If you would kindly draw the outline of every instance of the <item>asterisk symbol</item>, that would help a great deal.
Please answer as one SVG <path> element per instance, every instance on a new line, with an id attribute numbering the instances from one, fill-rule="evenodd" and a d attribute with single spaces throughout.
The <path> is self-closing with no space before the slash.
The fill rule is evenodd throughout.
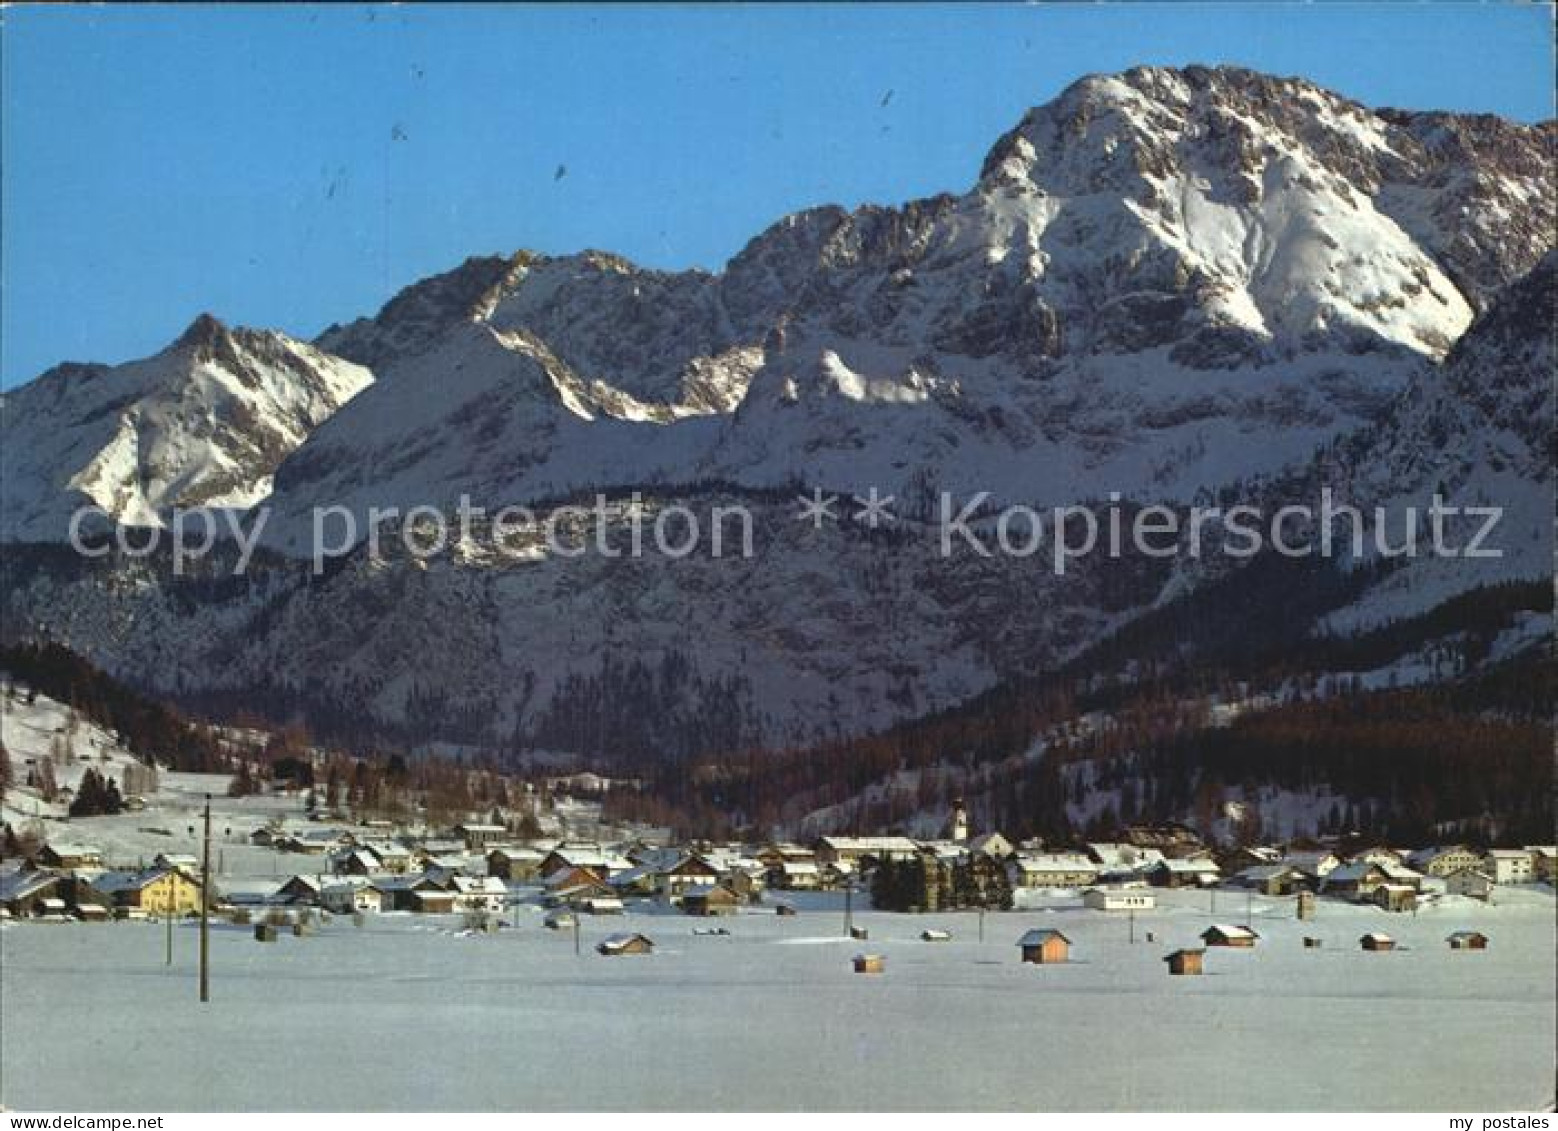
<path id="1" fill-rule="evenodd" d="M 811 521 L 815 529 L 820 530 L 825 520 L 837 521 L 837 516 L 832 509 L 838 501 L 838 497 L 833 495 L 825 495 L 821 488 L 814 488 L 810 497 L 798 495 L 797 500 L 801 506 L 801 513 L 796 516 L 798 521 Z"/>
<path id="2" fill-rule="evenodd" d="M 875 529 L 884 522 L 894 522 L 896 518 L 889 509 L 895 500 L 894 496 L 880 496 L 877 488 L 873 485 L 866 498 L 852 496 L 854 502 L 861 508 L 854 516 L 857 521 Z"/>

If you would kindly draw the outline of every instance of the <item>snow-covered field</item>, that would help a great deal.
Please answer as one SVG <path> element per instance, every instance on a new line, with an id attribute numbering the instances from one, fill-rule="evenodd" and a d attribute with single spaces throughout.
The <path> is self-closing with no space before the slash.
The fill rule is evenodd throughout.
<path id="1" fill-rule="evenodd" d="M 313 936 L 260 945 L 245 928 L 213 930 L 213 1002 L 196 1002 L 194 927 L 179 928 L 174 967 L 163 966 L 163 931 L 157 924 L 9 924 L 0 929 L 0 1099 L 9 1108 L 152 1110 L 257 1109 L 1299 1109 L 1511 1110 L 1551 1105 L 1555 1035 L 1554 900 L 1550 888 L 1504 889 L 1496 907 L 1449 899 L 1414 916 L 1322 903 L 1318 921 L 1297 923 L 1288 901 L 1256 899 L 1253 920 L 1263 939 L 1256 951 L 1210 950 L 1204 978 L 1169 978 L 1160 957 L 1215 921 L 1242 922 L 1246 899 L 1221 893 L 1214 917 L 1205 894 L 1166 893 L 1168 905 L 1137 917 L 1132 945 L 1125 918 L 1082 910 L 1068 897 L 1043 910 L 987 915 L 983 944 L 973 913 L 915 916 L 857 913 L 870 942 L 844 940 L 840 912 L 812 905 L 791 919 L 753 912 L 725 921 L 730 938 L 693 935 L 706 921 L 653 913 L 584 921 L 582 957 L 569 934 L 544 930 L 535 909 L 516 910 L 517 927 L 488 937 L 465 934 L 458 920 L 371 915 L 360 929 L 338 919 Z M 1059 926 L 1074 943 L 1068 966 L 1020 966 L 1014 941 L 1031 926 Z M 590 947 L 607 932 L 641 929 L 659 944 L 649 957 L 602 959 Z M 1483 929 L 1493 940 L 1487 952 L 1449 952 L 1442 939 L 1462 926 Z M 1403 946 L 1395 953 L 1362 953 L 1356 938 L 1366 930 L 1388 930 Z M 887 956 L 882 976 L 853 975 L 848 959 L 864 949 Z M 927 926 L 952 930 L 951 943 L 918 942 Z M 1322 936 L 1324 949 L 1303 949 L 1303 934 Z"/>

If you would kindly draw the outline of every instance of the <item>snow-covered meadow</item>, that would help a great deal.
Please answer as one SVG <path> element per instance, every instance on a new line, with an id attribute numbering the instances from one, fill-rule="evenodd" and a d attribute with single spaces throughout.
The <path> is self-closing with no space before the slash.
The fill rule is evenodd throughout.
<path id="1" fill-rule="evenodd" d="M 857 911 L 870 941 L 842 938 L 842 911 L 819 896 L 792 918 L 756 910 L 724 921 L 730 937 L 693 934 L 713 921 L 659 913 L 583 920 L 581 956 L 571 933 L 546 931 L 535 908 L 515 909 L 512 929 L 474 936 L 457 919 L 392 915 L 333 920 L 313 936 L 259 944 L 247 928 L 214 928 L 212 1002 L 196 1002 L 194 926 L 178 929 L 175 966 L 166 968 L 159 924 L 6 924 L 0 932 L 4 1025 L 0 1040 L 0 1100 L 11 1109 L 962 1109 L 1507 1110 L 1551 1105 L 1555 1035 L 1554 900 L 1549 888 L 1502 889 L 1496 906 L 1449 898 L 1413 916 L 1322 902 L 1317 921 L 1296 922 L 1289 900 L 1254 899 L 1252 922 L 1263 938 L 1255 951 L 1209 950 L 1204 978 L 1169 978 L 1160 958 L 1214 922 L 1243 922 L 1244 896 L 1168 893 L 1157 911 L 1136 916 L 1134 944 L 1125 917 L 1081 910 L 1074 897 L 1056 896 L 1042 909 L 985 916 L 983 944 L 975 913 L 912 916 Z M 1060 927 L 1073 942 L 1069 965 L 1021 966 L 1015 940 L 1032 926 Z M 601 958 L 592 944 L 618 930 L 642 930 L 658 943 L 652 957 Z M 1487 932 L 1487 952 L 1450 952 L 1444 936 L 1464 926 Z M 1402 944 L 1395 953 L 1362 953 L 1359 934 L 1387 930 Z M 886 956 L 884 975 L 854 975 L 848 960 L 863 949 Z M 950 929 L 952 942 L 919 942 L 924 928 Z M 1323 937 L 1323 949 L 1304 949 L 1302 935 Z"/>

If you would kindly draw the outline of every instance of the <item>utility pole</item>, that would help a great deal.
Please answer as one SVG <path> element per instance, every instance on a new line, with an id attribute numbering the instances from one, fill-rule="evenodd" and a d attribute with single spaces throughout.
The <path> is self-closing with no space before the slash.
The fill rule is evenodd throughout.
<path id="1" fill-rule="evenodd" d="M 982 903 L 978 910 L 978 922 L 979 942 L 983 944 L 985 937 L 985 908 Z"/>
<path id="2" fill-rule="evenodd" d="M 846 879 L 845 886 L 845 913 L 844 918 L 845 936 L 850 937 L 853 931 L 852 920 L 852 905 L 853 883 L 852 879 Z"/>
<path id="3" fill-rule="evenodd" d="M 200 904 L 199 967 L 199 1000 L 203 1003 L 209 1002 L 209 939 L 210 867 L 210 795 L 206 794 L 205 804 L 202 866 L 199 896 Z"/>
<path id="4" fill-rule="evenodd" d="M 578 913 L 576 910 L 572 916 L 575 953 L 577 957 L 582 954 L 581 945 L 581 927 Z"/>
<path id="5" fill-rule="evenodd" d="M 176 871 L 172 877 L 172 884 L 164 905 L 165 931 L 166 936 L 165 945 L 165 964 L 170 967 L 173 962 L 173 924 L 174 898 L 172 893 L 176 888 L 178 880 Z"/>
<path id="6" fill-rule="evenodd" d="M 1135 940 L 1134 924 L 1135 916 L 1134 908 L 1128 911 L 1129 935 L 1129 942 L 1134 944 Z"/>

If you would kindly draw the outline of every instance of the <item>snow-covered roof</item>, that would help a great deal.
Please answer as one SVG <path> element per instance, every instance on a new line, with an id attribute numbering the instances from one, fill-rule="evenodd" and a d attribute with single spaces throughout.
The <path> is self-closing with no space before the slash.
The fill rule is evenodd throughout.
<path id="1" fill-rule="evenodd" d="M 1298 871 L 1290 864 L 1268 864 L 1249 867 L 1238 873 L 1236 878 L 1248 882 L 1260 882 Z"/>
<path id="2" fill-rule="evenodd" d="M 834 851 L 871 854 L 878 853 L 913 853 L 918 851 L 919 846 L 917 842 L 905 836 L 823 836 L 820 841 Z"/>
<path id="3" fill-rule="evenodd" d="M 462 894 L 476 894 L 507 895 L 508 889 L 501 879 L 493 876 L 477 876 L 457 875 L 452 877 L 451 882 L 454 890 Z"/>
<path id="4" fill-rule="evenodd" d="M 61 858 L 74 857 L 101 857 L 102 849 L 92 845 L 76 842 L 51 842 L 45 846 L 52 852 Z"/>
<path id="5" fill-rule="evenodd" d="M 1225 924 L 1214 924 L 1202 932 L 1202 939 L 1214 933 L 1230 939 L 1254 939 L 1260 937 L 1257 933 L 1248 927 Z"/>
<path id="6" fill-rule="evenodd" d="M 93 878 L 90 885 L 99 892 L 108 893 L 123 891 L 137 891 L 171 873 L 169 868 L 156 867 L 137 871 L 106 871 Z"/>
<path id="7" fill-rule="evenodd" d="M 508 860 L 515 861 L 523 860 L 527 861 L 538 862 L 544 859 L 544 854 L 533 848 L 518 846 L 503 846 L 491 848 L 489 855 L 499 855 Z"/>
<path id="8" fill-rule="evenodd" d="M 1157 866 L 1171 873 L 1192 874 L 1218 874 L 1220 870 L 1215 862 L 1208 858 L 1163 858 Z"/>
<path id="9" fill-rule="evenodd" d="M 12 900 L 24 898 L 38 891 L 47 889 L 61 881 L 61 876 L 56 873 L 44 871 L 36 872 L 16 872 L 0 875 L 0 901 L 8 902 Z"/>
<path id="10" fill-rule="evenodd" d="M 1017 868 L 1026 873 L 1061 872 L 1078 872 L 1097 873 L 1098 867 L 1092 859 L 1079 853 L 1050 853 L 1052 854 L 1018 855 L 1013 862 Z"/>
<path id="11" fill-rule="evenodd" d="M 1311 875 L 1325 875 L 1338 864 L 1335 854 L 1324 850 L 1288 852 L 1281 861 Z"/>

